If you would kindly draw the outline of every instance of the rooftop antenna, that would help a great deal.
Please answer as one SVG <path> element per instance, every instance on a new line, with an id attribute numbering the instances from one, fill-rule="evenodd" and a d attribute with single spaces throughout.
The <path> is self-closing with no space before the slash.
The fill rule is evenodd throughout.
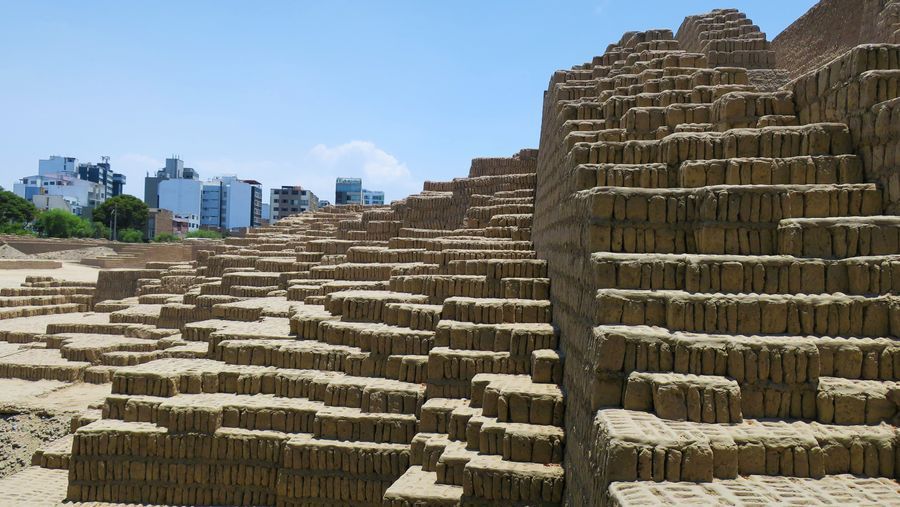
<path id="1" fill-rule="evenodd" d="M 101 156 L 101 161 L 108 164 L 110 159 L 110 157 L 108 156 Z"/>

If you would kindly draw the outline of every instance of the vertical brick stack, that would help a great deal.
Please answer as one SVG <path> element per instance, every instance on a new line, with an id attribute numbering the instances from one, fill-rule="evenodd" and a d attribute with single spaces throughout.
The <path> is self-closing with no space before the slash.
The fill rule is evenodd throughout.
<path id="1" fill-rule="evenodd" d="M 779 503 L 787 491 L 795 502 L 896 502 L 900 494 L 895 478 L 900 466 L 896 426 L 900 353 L 895 256 L 900 253 L 899 218 L 884 215 L 892 194 L 885 188 L 896 175 L 894 103 L 898 94 L 893 78 L 900 46 L 863 46 L 777 91 L 759 91 L 745 69 L 771 65 L 765 37 L 738 11 L 724 10 L 687 18 L 675 38 L 668 29 L 629 33 L 592 62 L 553 74 L 545 99 L 538 167 L 534 237 L 539 257 L 548 261 L 553 307 L 565 359 L 566 439 L 585 444 L 566 446 L 566 500 L 575 505 L 627 505 L 749 503 Z M 731 57 L 718 53 L 720 46 L 736 49 Z M 711 43 L 747 35 L 745 42 Z"/>

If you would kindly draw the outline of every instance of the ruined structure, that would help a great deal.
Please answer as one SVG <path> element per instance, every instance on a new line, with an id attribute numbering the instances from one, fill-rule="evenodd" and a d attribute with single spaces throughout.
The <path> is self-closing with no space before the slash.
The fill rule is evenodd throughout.
<path id="1" fill-rule="evenodd" d="M 299 215 L 199 251 L 196 260 L 101 272 L 96 286 L 35 279 L 2 295 L 0 377 L 111 385 L 102 402 L 73 418 L 72 434 L 35 453 L 34 466 L 0 481 L 0 489 L 20 503 L 82 502 L 255 505 L 632 505 L 817 503 L 899 505 L 900 437 L 896 431 L 900 369 L 900 220 L 895 216 L 900 200 L 900 45 L 880 44 L 855 47 L 814 72 L 799 75 L 796 68 L 775 69 L 779 56 L 756 25 L 735 9 L 687 17 L 680 28 L 628 32 L 593 61 L 553 74 L 545 98 L 539 150 L 523 150 L 511 158 L 474 159 L 467 178 L 425 184 L 423 192 L 383 208 L 335 208 Z"/>

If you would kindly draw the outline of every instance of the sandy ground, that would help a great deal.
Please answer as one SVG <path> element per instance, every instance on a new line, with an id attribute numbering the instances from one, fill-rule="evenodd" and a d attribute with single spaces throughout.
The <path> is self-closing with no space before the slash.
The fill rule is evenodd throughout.
<path id="1" fill-rule="evenodd" d="M 25 413 L 21 414 L 0 414 L 0 477 L 5 477 L 18 471 L 31 464 L 31 458 L 35 451 L 44 445 L 64 436 L 69 432 L 71 416 L 62 414 L 44 414 Z"/>
<path id="2" fill-rule="evenodd" d="M 70 383 L 46 380 L 30 381 L 15 379 L 0 379 L 0 477 L 5 477 L 28 466 L 31 462 L 31 457 L 37 449 L 69 433 L 71 419 L 74 414 L 101 403 L 110 392 L 110 384 L 99 385 L 82 383 Z"/>
<path id="3" fill-rule="evenodd" d="M 56 269 L 0 269 L 0 288 L 19 287 L 25 280 L 26 276 L 50 276 L 58 279 L 76 281 L 96 282 L 99 270 L 97 267 L 84 265 L 77 262 L 66 261 L 62 261 L 63 267 Z"/>

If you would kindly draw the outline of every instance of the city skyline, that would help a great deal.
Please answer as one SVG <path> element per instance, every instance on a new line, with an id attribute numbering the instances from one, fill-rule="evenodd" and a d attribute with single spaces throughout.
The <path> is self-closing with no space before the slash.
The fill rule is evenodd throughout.
<path id="1" fill-rule="evenodd" d="M 589 20 L 590 30 L 578 29 L 561 38 L 555 30 L 572 20 L 552 5 L 532 1 L 511 10 L 507 4 L 470 3 L 467 7 L 401 2 L 378 6 L 354 2 L 325 5 L 273 2 L 252 10 L 237 3 L 172 3 L 164 8 L 101 1 L 88 4 L 0 2 L 10 22 L 0 41 L 18 49 L 0 65 L 8 79 L 0 84 L 0 94 L 18 99 L 5 103 L 6 114 L 17 120 L 0 126 L 2 186 L 9 189 L 17 177 L 34 172 L 38 159 L 57 154 L 94 162 L 108 154 L 113 169 L 127 176 L 126 194 L 141 196 L 143 177 L 163 166 L 166 157 L 175 152 L 206 177 L 235 174 L 261 181 L 264 193 L 284 185 L 301 185 L 325 199 L 332 197 L 336 177 L 362 177 L 368 186 L 384 190 L 386 203 L 419 191 L 424 180 L 448 180 L 465 174 L 473 156 L 509 156 L 524 146 L 537 147 L 542 98 L 549 73 L 571 61 L 589 61 L 625 26 L 677 28 L 682 19 L 681 6 L 662 2 L 653 9 L 633 10 L 626 4 L 597 0 L 576 2 Z M 815 2 L 737 1 L 734 6 L 747 12 L 771 39 Z M 693 9 L 714 8 L 716 1 L 692 2 Z M 174 36 L 160 38 L 155 28 L 164 26 Z"/>

